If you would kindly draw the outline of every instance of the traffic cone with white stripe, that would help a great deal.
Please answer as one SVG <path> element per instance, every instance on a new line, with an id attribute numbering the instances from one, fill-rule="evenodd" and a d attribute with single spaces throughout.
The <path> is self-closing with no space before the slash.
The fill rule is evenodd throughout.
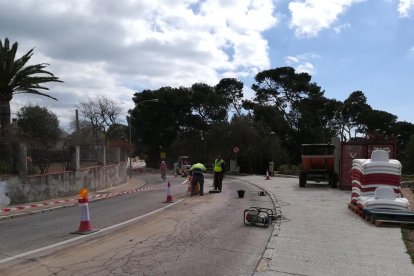
<path id="1" fill-rule="evenodd" d="M 163 203 L 171 203 L 175 202 L 173 200 L 171 188 L 170 182 L 168 182 L 167 187 L 167 197 L 165 202 Z"/>
<path id="2" fill-rule="evenodd" d="M 265 180 L 270 180 L 269 172 L 267 169 L 266 173 L 266 177 Z"/>
<path id="3" fill-rule="evenodd" d="M 82 206 L 81 214 L 81 218 L 80 225 L 78 231 L 72 232 L 70 233 L 73 234 L 82 234 L 84 235 L 99 231 L 99 229 L 94 229 L 91 224 L 90 222 L 90 218 L 88 204 L 88 192 L 86 188 L 82 188 L 79 193 L 78 206 Z"/>

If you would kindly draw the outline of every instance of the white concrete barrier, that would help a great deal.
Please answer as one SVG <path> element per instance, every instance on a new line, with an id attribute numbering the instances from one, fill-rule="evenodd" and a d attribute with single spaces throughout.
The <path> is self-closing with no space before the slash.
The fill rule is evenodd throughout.
<path id="1" fill-rule="evenodd" d="M 7 192 L 7 182 L 3 181 L 0 181 L 0 207 L 5 207 L 9 205 L 10 203 L 10 199 Z"/>

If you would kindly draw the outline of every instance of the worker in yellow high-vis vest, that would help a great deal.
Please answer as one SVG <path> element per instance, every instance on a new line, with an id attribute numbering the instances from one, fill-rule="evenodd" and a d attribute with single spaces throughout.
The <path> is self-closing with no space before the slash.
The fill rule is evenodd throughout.
<path id="1" fill-rule="evenodd" d="M 214 163 L 213 172 L 214 170 L 214 190 L 221 192 L 222 190 L 222 183 L 224 176 L 225 167 L 225 163 L 220 154 L 219 154 L 215 160 Z"/>
<path id="2" fill-rule="evenodd" d="M 201 163 L 196 163 L 190 168 L 190 172 L 192 176 L 191 185 L 191 196 L 195 195 L 194 194 L 197 183 L 199 184 L 200 188 L 200 196 L 202 196 L 205 194 L 203 193 L 204 187 L 204 178 L 203 174 L 206 170 L 205 166 Z"/>

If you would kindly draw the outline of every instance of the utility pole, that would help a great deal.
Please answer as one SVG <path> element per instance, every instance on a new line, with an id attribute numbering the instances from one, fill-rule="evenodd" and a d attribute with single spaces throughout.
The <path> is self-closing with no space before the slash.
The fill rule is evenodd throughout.
<path id="1" fill-rule="evenodd" d="M 79 137 L 80 133 L 79 120 L 78 110 L 77 108 L 75 112 L 76 116 L 76 132 L 77 144 L 79 144 Z"/>
<path id="2" fill-rule="evenodd" d="M 76 138 L 75 155 L 74 164 L 72 165 L 75 170 L 78 171 L 80 168 L 80 135 L 79 118 L 78 109 L 76 109 L 75 111 L 75 115 L 76 133 Z"/>
<path id="3" fill-rule="evenodd" d="M 131 133 L 131 117 L 129 116 L 127 116 L 127 119 L 129 127 L 129 143 L 132 144 Z M 129 159 L 129 168 L 130 180 L 132 177 L 132 156 L 130 156 Z"/>
<path id="4" fill-rule="evenodd" d="M 270 132 L 271 138 L 271 157 L 272 155 L 271 164 L 271 173 L 270 171 L 271 176 L 274 176 L 274 136 L 277 134 L 273 131 Z"/>

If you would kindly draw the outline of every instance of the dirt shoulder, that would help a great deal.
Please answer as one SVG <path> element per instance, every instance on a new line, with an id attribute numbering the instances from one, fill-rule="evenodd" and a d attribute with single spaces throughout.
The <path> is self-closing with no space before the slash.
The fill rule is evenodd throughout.
<path id="1" fill-rule="evenodd" d="M 402 238 L 404 242 L 407 249 L 407 252 L 410 256 L 413 263 L 414 265 L 414 229 L 404 228 L 401 229 L 402 234 Z M 401 189 L 402 195 L 405 198 L 409 200 L 411 210 L 414 211 L 414 184 L 406 185 L 403 184 Z"/>

